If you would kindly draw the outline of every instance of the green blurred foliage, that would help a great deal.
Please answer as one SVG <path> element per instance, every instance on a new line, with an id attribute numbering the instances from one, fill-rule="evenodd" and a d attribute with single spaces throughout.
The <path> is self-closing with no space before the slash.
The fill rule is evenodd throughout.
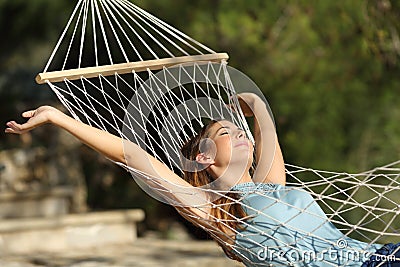
<path id="1" fill-rule="evenodd" d="M 398 77 L 400 48 L 399 29 L 400 4 L 395 1 L 384 0 L 374 1 L 357 0 L 353 1 L 252 1 L 234 0 L 172 1 L 159 1 L 146 1 L 142 6 L 217 51 L 227 51 L 230 56 L 230 65 L 249 75 L 258 85 L 270 103 L 276 119 L 279 138 L 287 161 L 316 168 L 334 170 L 359 171 L 384 164 L 398 159 L 400 155 L 399 120 L 399 107 L 397 97 L 400 91 Z"/>
<path id="2" fill-rule="evenodd" d="M 249 75 L 259 86 L 267 98 L 274 113 L 281 145 L 287 162 L 303 166 L 330 170 L 361 171 L 400 159 L 400 107 L 398 98 L 400 94 L 400 36 L 400 2 L 392 0 L 313 1 L 305 0 L 294 1 L 284 0 L 271 1 L 257 0 L 201 0 L 197 1 L 175 0 L 137 0 L 137 4 L 215 50 L 229 52 L 231 65 Z M 57 101 L 50 91 L 35 85 L 33 78 L 43 67 L 76 1 L 64 0 L 16 0 L 10 1 L 0 0 L 0 27 L 2 35 L 0 46 L 0 111 L 2 123 L 18 114 L 25 108 L 30 108 L 39 103 Z M 126 196 L 113 203 L 102 198 L 102 192 L 90 196 L 90 202 L 97 208 L 126 207 L 133 198 L 127 194 L 125 183 L 118 182 L 110 186 L 117 194 Z M 17 143 L 14 137 L 2 137 L 1 148 L 14 147 Z M 128 178 L 126 183 L 133 183 Z"/>

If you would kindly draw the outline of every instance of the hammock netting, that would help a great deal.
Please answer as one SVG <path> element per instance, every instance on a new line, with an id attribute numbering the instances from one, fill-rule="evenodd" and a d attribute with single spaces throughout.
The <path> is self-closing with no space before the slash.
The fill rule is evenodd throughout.
<path id="1" fill-rule="evenodd" d="M 43 72 L 37 78 L 38 83 L 47 83 L 75 119 L 119 136 L 125 141 L 135 143 L 179 175 L 183 174 L 181 147 L 189 138 L 193 136 L 210 120 L 227 119 L 245 130 L 248 138 L 254 142 L 249 125 L 240 109 L 237 96 L 238 90 L 245 90 L 256 86 L 248 79 L 237 79 L 238 71 L 227 66 L 227 54 L 215 52 L 126 0 L 79 0 Z M 373 245 L 400 241 L 400 194 L 400 161 L 358 174 L 317 170 L 286 164 L 287 186 L 310 194 L 322 209 L 325 215 L 324 219 L 331 223 L 347 237 L 365 242 L 366 248 Z M 189 195 L 192 207 L 208 204 L 197 200 L 197 192 L 209 192 L 222 197 L 230 190 L 217 190 L 211 187 L 203 187 L 190 190 L 167 180 L 149 175 L 122 162 L 115 162 L 129 171 L 143 190 L 159 200 L 177 206 L 181 205 L 172 195 Z M 199 225 L 220 243 L 233 250 L 245 264 L 251 266 L 315 266 L 304 264 L 304 259 L 290 259 L 282 257 L 278 260 L 254 260 L 259 254 L 243 242 L 227 241 L 213 224 L 205 222 Z M 240 240 L 246 240 L 253 246 L 263 247 L 250 235 L 260 235 L 275 240 L 274 229 L 260 232 L 247 218 L 237 218 L 232 214 L 231 219 L 239 221 L 248 231 L 232 230 Z M 261 188 L 239 193 L 237 199 L 231 199 L 254 212 L 254 206 L 247 206 L 245 199 L 251 194 L 268 198 Z M 317 226 L 314 231 L 292 230 L 321 242 L 328 249 L 339 245 L 319 235 Z M 301 250 L 296 244 L 276 239 L 274 251 Z M 267 207 L 260 207 L 251 216 L 269 216 Z M 282 227 L 291 228 L 291 217 L 277 223 Z M 321 258 L 322 264 L 317 266 L 338 266 Z M 344 260 L 339 266 L 354 266 Z M 191 218 L 197 215 L 189 212 L 184 217 Z M 306 211 L 299 208 L 299 214 Z M 222 219 L 218 223 L 227 224 Z M 186 209 L 178 209 L 182 213 Z"/>

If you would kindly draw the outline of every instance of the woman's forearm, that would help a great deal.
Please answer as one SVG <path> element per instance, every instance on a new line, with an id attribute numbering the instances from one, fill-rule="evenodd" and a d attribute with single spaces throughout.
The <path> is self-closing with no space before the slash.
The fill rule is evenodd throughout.
<path id="1" fill-rule="evenodd" d="M 269 112 L 265 103 L 260 99 L 256 99 L 253 106 L 254 122 L 254 135 L 256 146 L 256 162 L 257 166 L 261 166 L 261 168 L 257 168 L 254 175 L 261 179 L 265 182 L 269 182 L 281 184 L 285 185 L 286 181 L 284 162 L 282 152 L 278 140 L 275 127 L 272 116 Z"/>
<path id="2" fill-rule="evenodd" d="M 90 126 L 76 120 L 72 118 L 58 110 L 54 110 L 49 116 L 49 119 L 51 123 L 65 130 L 73 135 L 85 144 L 102 154 L 106 157 L 114 161 L 121 162 L 125 162 L 122 139 L 107 132 Z"/>
<path id="3" fill-rule="evenodd" d="M 275 130 L 273 121 L 264 102 L 258 98 L 253 102 L 254 125 L 254 134 L 255 142 L 257 146 L 256 154 L 256 158 L 257 164 L 260 159 L 262 153 L 266 148 L 263 144 L 268 143 L 266 138 L 276 138 L 276 135 L 274 134 Z M 270 150 L 272 148 L 267 148 Z"/>

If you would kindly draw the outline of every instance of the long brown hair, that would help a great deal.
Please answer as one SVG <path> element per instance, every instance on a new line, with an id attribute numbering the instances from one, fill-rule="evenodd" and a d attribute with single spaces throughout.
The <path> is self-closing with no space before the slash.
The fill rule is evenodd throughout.
<path id="1" fill-rule="evenodd" d="M 184 171 L 183 179 L 185 180 L 193 186 L 197 187 L 209 184 L 215 180 L 210 174 L 201 164 L 196 162 L 196 156 L 204 149 L 201 149 L 203 139 L 209 137 L 210 128 L 219 121 L 212 120 L 202 128 L 200 132 L 185 143 L 181 149 L 182 156 L 191 162 L 195 162 L 195 166 L 191 165 L 193 171 Z M 244 218 L 246 215 L 240 203 L 235 202 L 231 199 L 238 199 L 238 195 L 235 193 L 228 192 L 211 203 L 216 204 L 211 207 L 211 214 L 218 222 L 214 223 L 216 227 L 225 234 L 233 233 L 229 229 L 239 229 L 243 227 L 238 220 L 238 218 Z M 215 239 L 222 248 L 227 256 L 236 260 L 241 261 L 232 251 L 227 249 L 221 240 Z"/>

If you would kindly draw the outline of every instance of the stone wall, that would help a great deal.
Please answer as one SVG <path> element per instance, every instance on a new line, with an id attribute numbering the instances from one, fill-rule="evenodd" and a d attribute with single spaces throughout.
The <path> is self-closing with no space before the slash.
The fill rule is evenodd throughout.
<path id="1" fill-rule="evenodd" d="M 71 212 L 83 212 L 87 211 L 86 199 L 87 194 L 86 185 L 79 156 L 79 149 L 82 145 L 76 139 L 66 132 L 53 128 L 47 128 L 48 145 L 36 147 L 30 142 L 23 148 L 13 149 L 0 151 L 0 218 L 32 217 L 43 216 L 50 216 L 60 214 L 65 214 Z"/>
<path id="2" fill-rule="evenodd" d="M 137 239 L 137 229 L 136 224 L 144 219 L 144 211 L 135 209 L 131 210 L 100 212 L 96 212 L 76 214 L 45 218 L 32 218 L 0 220 L 0 252 L 4 254 L 41 252 L 60 252 L 68 250 L 80 249 L 84 249 L 116 244 L 130 244 Z"/>
<path id="3" fill-rule="evenodd" d="M 81 157 L 82 144 L 71 135 L 54 127 L 42 127 L 37 129 L 37 137 L 32 138 L 32 133 L 13 137 L 21 139 L 21 147 L 7 150 L 0 151 L 0 255 L 4 256 L 16 254 L 52 253 L 114 245 L 130 245 L 137 239 L 137 223 L 144 219 L 144 212 L 138 209 L 130 210 L 116 210 L 104 212 L 88 212 L 86 203 L 87 199 L 87 191 Z M 45 142 L 40 141 L 41 146 L 35 146 L 32 141 L 39 138 L 45 138 Z M 106 174 L 101 172 L 102 177 Z"/>

